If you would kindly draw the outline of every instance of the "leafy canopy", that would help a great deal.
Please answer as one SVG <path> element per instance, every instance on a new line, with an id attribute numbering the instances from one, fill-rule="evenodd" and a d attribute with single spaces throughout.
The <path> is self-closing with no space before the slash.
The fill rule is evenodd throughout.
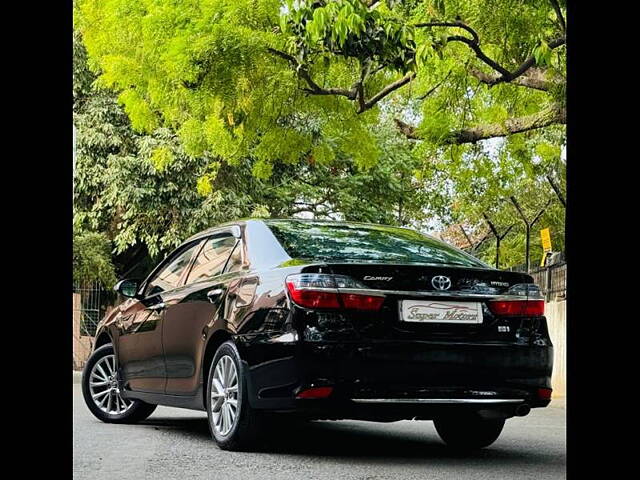
<path id="1" fill-rule="evenodd" d="M 437 217 L 443 225 L 463 224 L 478 236 L 486 229 L 484 212 L 505 228 L 519 220 L 507 199 L 515 193 L 524 208 L 534 212 L 554 196 L 544 181 L 549 174 L 563 183 L 564 165 L 559 160 L 565 133 L 565 2 L 558 0 L 408 0 L 404 1 L 326 0 L 184 0 L 77 0 L 76 28 L 82 33 L 98 83 L 91 86 L 91 108 L 81 114 L 87 130 L 80 133 L 85 191 L 78 220 L 96 230 L 107 229 L 121 252 L 141 241 L 156 253 L 164 250 L 197 225 L 243 214 L 283 216 L 304 212 L 312 215 L 416 225 Z M 563 228 L 563 212 L 556 201 L 543 221 Z M 105 87 L 116 91 L 127 118 L 123 114 Z M 522 234 L 516 226 L 504 245 Z"/>
<path id="2" fill-rule="evenodd" d="M 108 239 L 104 234 L 92 232 L 80 232 L 74 230 L 73 241 L 73 277 L 74 283 L 81 285 L 94 282 L 102 285 L 107 288 L 111 288 L 115 283 L 116 279 L 114 266 L 111 258 L 110 243 Z"/>
<path id="3" fill-rule="evenodd" d="M 319 149 L 307 157 L 291 163 L 278 163 L 272 166 L 269 178 L 258 178 L 252 173 L 258 160 L 244 157 L 234 164 L 213 161 L 209 156 L 194 157 L 187 155 L 177 136 L 164 126 L 148 134 L 136 132 L 112 91 L 96 85 L 96 77 L 87 67 L 88 59 L 80 36 L 77 31 L 74 35 L 74 124 L 77 129 L 77 167 L 74 189 L 74 225 L 79 233 L 99 233 L 104 237 L 119 275 L 143 275 L 150 266 L 187 237 L 205 228 L 227 221 L 248 216 L 283 217 L 302 215 L 391 224 L 426 221 L 428 214 L 423 210 L 431 188 L 429 177 L 419 180 L 413 177 L 422 164 L 411 155 L 412 147 L 399 134 L 389 119 L 372 132 L 385 156 L 370 169 L 359 169 L 350 156 L 333 157 L 333 152 Z"/>
<path id="4" fill-rule="evenodd" d="M 359 167 L 370 167 L 381 158 L 380 146 L 371 132 L 388 100 L 395 96 L 406 107 L 396 121 L 404 135 L 422 140 L 420 153 L 425 160 L 453 144 L 461 144 L 564 124 L 564 72 L 565 68 L 563 2 L 534 0 L 491 0 L 379 1 L 345 0 L 324 1 L 234 0 L 188 0 L 180 2 L 165 0 L 79 0 L 77 22 L 95 66 L 101 70 L 100 84 L 116 89 L 135 130 L 148 133 L 162 125 L 177 131 L 188 155 L 198 156 L 207 152 L 215 159 L 237 164 L 244 158 L 254 158 L 253 174 L 267 179 L 276 163 L 292 164 L 310 154 L 328 160 L 343 155 L 350 156 Z"/>

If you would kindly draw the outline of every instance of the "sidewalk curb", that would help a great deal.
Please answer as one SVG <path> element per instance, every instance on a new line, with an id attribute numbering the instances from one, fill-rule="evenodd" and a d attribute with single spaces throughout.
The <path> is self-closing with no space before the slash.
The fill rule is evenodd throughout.
<path id="1" fill-rule="evenodd" d="M 82 373 L 81 371 L 73 371 L 73 384 L 77 384 L 81 383 Z"/>

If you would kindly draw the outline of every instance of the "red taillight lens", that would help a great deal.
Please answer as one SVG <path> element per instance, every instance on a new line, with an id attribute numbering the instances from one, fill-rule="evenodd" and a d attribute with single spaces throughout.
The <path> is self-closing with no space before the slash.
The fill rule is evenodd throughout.
<path id="1" fill-rule="evenodd" d="M 363 287 L 351 278 L 343 276 L 335 276 L 327 274 L 297 274 L 287 278 L 286 285 L 292 300 L 298 305 L 306 308 L 323 309 L 342 309 L 369 311 L 378 311 L 384 302 L 385 296 L 340 292 L 340 288 L 351 289 L 351 290 Z"/>
<path id="2" fill-rule="evenodd" d="M 304 390 L 297 394 L 295 398 L 302 399 L 313 399 L 326 398 L 331 395 L 332 391 L 333 391 L 333 387 L 328 387 L 315 387 Z"/>
<path id="3" fill-rule="evenodd" d="M 544 314 L 544 300 L 500 300 L 498 301 L 492 301 L 488 302 L 489 309 L 493 314 L 503 316 L 540 316 Z"/>
<path id="4" fill-rule="evenodd" d="M 299 305 L 308 308 L 327 308 L 331 309 L 340 308 L 340 304 L 338 298 L 338 294 L 333 292 L 328 292 L 309 290 L 298 289 L 293 282 L 287 282 L 287 286 L 293 301 Z"/>
<path id="5" fill-rule="evenodd" d="M 537 391 L 537 395 L 538 399 L 543 400 L 547 400 L 551 399 L 552 391 L 552 389 L 544 388 L 539 388 Z"/>
<path id="6" fill-rule="evenodd" d="M 384 297 L 355 294 L 339 294 L 345 308 L 349 309 L 373 311 L 378 311 L 384 302 Z"/>

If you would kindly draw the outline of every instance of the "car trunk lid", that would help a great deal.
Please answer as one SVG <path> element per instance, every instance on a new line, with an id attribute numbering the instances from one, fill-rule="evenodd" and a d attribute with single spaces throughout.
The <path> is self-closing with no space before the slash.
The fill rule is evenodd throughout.
<path id="1" fill-rule="evenodd" d="M 342 289 L 341 292 L 383 294 L 386 299 L 378 312 L 344 311 L 336 314 L 335 326 L 344 334 L 353 339 L 379 339 L 444 340 L 448 341 L 476 339 L 485 340 L 513 341 L 520 319 L 504 318 L 491 312 L 488 301 L 513 297 L 513 286 L 533 283 L 533 278 L 525 273 L 466 267 L 454 265 L 331 262 L 321 265 L 310 265 L 303 268 L 303 272 L 321 272 L 353 278 L 362 285 L 362 289 Z M 447 315 L 423 321 L 424 315 L 416 321 L 407 314 L 409 306 L 420 312 L 434 312 L 443 308 Z M 346 334 L 350 329 L 339 326 L 338 317 L 352 326 L 351 336 Z"/>

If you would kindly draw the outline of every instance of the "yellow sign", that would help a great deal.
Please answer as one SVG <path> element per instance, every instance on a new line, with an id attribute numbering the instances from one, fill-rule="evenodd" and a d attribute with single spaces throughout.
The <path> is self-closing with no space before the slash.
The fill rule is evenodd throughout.
<path id="1" fill-rule="evenodd" d="M 541 230 L 540 229 L 540 233 L 543 249 L 546 252 L 552 251 L 552 247 L 550 233 L 550 228 L 546 228 Z"/>
<path id="2" fill-rule="evenodd" d="M 546 228 L 541 230 L 540 231 L 541 240 L 544 252 L 541 261 L 540 267 L 545 265 L 548 254 L 552 251 L 552 247 L 550 233 L 550 228 Z"/>

